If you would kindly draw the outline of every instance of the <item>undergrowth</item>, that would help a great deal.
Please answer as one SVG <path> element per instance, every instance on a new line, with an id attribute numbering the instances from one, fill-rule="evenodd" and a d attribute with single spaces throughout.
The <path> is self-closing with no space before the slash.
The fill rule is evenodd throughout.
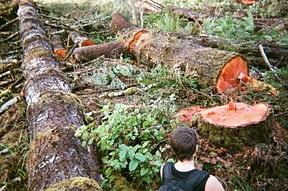
<path id="1" fill-rule="evenodd" d="M 176 109 L 174 105 L 175 97 L 173 94 L 168 98 L 159 98 L 155 100 L 151 100 L 146 104 L 132 108 L 122 104 L 117 104 L 113 107 L 107 105 L 103 107 L 102 111 L 104 115 L 102 124 L 97 127 L 93 125 L 84 126 L 78 130 L 75 135 L 82 138 L 82 145 L 91 144 L 95 141 L 97 142 L 97 147 L 103 162 L 102 172 L 104 176 L 103 188 L 109 190 L 118 190 L 116 181 L 121 177 L 132 183 L 131 189 L 142 190 L 154 190 L 158 187 L 160 182 L 159 177 L 159 169 L 166 158 L 165 153 L 167 148 L 166 143 L 166 136 L 172 128 L 176 126 L 177 121 L 171 120 L 171 116 L 174 114 Z"/>

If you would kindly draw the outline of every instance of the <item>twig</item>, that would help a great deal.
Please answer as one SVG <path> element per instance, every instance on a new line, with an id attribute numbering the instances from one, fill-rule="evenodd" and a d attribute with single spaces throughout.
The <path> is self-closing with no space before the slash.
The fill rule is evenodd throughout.
<path id="1" fill-rule="evenodd" d="M 11 71 L 7 71 L 5 72 L 0 74 L 0 79 L 1 79 L 11 74 Z"/>
<path id="2" fill-rule="evenodd" d="M 78 45 L 77 43 L 75 44 L 74 44 L 72 48 L 70 50 L 67 55 L 63 60 L 66 61 L 72 54 Z"/>
<path id="3" fill-rule="evenodd" d="M 0 92 L 0 98 L 4 97 L 10 94 L 11 92 L 11 90 L 9 88 Z"/>
<path id="4" fill-rule="evenodd" d="M 5 103 L 0 107 L 0 114 L 4 112 L 14 105 L 15 103 L 16 105 L 17 101 L 21 99 L 19 96 L 17 96 L 11 99 Z"/>
<path id="5" fill-rule="evenodd" d="M 19 32 L 17 32 L 11 35 L 5 39 L 1 40 L 0 43 L 3 43 L 8 41 L 12 39 L 21 33 Z"/>
<path id="6" fill-rule="evenodd" d="M 1 82 L 0 83 L 0 87 L 6 86 L 14 82 L 14 80 L 9 80 Z"/>
<path id="7" fill-rule="evenodd" d="M 16 59 L 8 59 L 6 60 L 0 60 L 0 64 L 12 64 L 10 63 L 15 64 L 19 63 L 21 62 Z M 7 66 L 8 68 L 8 65 Z"/>
<path id="8" fill-rule="evenodd" d="M 262 44 L 258 44 L 260 45 L 258 47 L 261 54 L 264 60 L 264 61 L 267 65 L 271 71 L 277 79 L 278 80 L 282 83 L 282 81 L 278 75 L 277 74 L 274 68 L 270 63 L 266 55 L 263 47 Z"/>
<path id="9" fill-rule="evenodd" d="M 18 21 L 18 17 L 15 18 L 7 22 L 1 26 L 0 27 L 0 31 L 4 28 L 11 24 L 12 24 L 17 21 Z"/>
<path id="10" fill-rule="evenodd" d="M 259 69 L 251 65 L 249 66 L 263 78 L 264 76 Z"/>
<path id="11" fill-rule="evenodd" d="M 24 80 L 24 76 L 22 74 L 20 78 L 19 78 L 14 82 L 10 85 L 8 89 L 12 90 L 12 91 L 16 89 L 17 89 L 17 85 Z"/>

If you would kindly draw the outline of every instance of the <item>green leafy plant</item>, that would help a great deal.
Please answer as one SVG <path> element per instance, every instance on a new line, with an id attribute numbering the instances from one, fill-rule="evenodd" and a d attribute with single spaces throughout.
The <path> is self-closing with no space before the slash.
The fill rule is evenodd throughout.
<path id="1" fill-rule="evenodd" d="M 140 108 L 130 109 L 125 105 L 121 104 L 116 104 L 112 111 L 109 105 L 104 106 L 102 110 L 104 115 L 102 124 L 96 128 L 94 124 L 85 126 L 77 130 L 75 135 L 82 138 L 83 145 L 90 144 L 96 139 L 98 150 L 102 158 L 103 166 L 103 173 L 106 179 L 104 187 L 110 190 L 113 190 L 112 182 L 116 180 L 119 174 L 124 177 L 130 182 L 132 182 L 133 187 L 138 189 L 153 190 L 153 185 L 155 185 L 155 181 L 159 183 L 159 172 L 161 165 L 164 161 L 165 157 L 163 154 L 166 150 L 165 143 L 166 139 L 165 138 L 166 133 L 170 131 L 172 127 L 176 125 L 176 121 L 171 120 L 171 115 L 173 115 L 175 111 L 174 103 L 175 99 L 175 95 L 171 95 L 168 99 L 160 98 L 156 100 L 151 100 L 151 104 L 149 104 Z"/>
<path id="2" fill-rule="evenodd" d="M 204 21 L 203 33 L 210 35 L 216 35 L 220 37 L 236 40 L 240 41 L 241 40 L 250 40 L 251 36 L 252 35 L 253 35 L 254 30 L 254 26 L 253 15 L 250 13 L 248 13 L 248 16 L 240 20 L 238 19 L 233 18 L 231 14 L 226 14 L 223 18 L 215 19 L 208 19 Z"/>

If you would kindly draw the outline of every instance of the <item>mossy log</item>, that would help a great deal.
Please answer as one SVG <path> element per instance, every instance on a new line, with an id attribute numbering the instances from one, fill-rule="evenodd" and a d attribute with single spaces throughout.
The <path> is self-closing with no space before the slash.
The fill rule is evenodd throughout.
<path id="1" fill-rule="evenodd" d="M 58 188 L 57 190 L 68 190 L 73 187 L 73 190 L 90 190 L 86 187 L 95 188 L 94 190 L 101 190 L 98 184 L 100 177 L 98 166 L 93 153 L 82 147 L 79 139 L 74 137 L 74 130 L 84 124 L 84 119 L 81 104 L 75 95 L 71 94 L 71 88 L 67 80 L 60 72 L 60 64 L 54 56 L 52 47 L 39 20 L 38 12 L 34 3 L 28 0 L 19 0 L 19 7 L 18 12 L 20 27 L 21 38 L 24 51 L 24 60 L 22 64 L 23 71 L 26 81 L 23 91 L 28 107 L 27 112 L 28 128 L 31 141 L 30 149 L 27 160 L 28 182 L 28 190 L 43 190 L 48 188 L 51 190 Z M 68 183 L 71 186 L 66 189 L 60 186 Z"/>
<path id="2" fill-rule="evenodd" d="M 145 64 L 155 65 L 155 64 L 159 63 L 172 68 L 184 70 L 186 74 L 194 76 L 198 78 L 201 84 L 211 86 L 216 86 L 219 93 L 225 93 L 226 90 L 234 89 L 238 89 L 240 85 L 240 81 L 247 82 L 249 77 L 248 68 L 248 62 L 243 56 L 233 52 L 230 52 L 202 46 L 196 42 L 176 38 L 164 33 L 154 33 L 145 29 L 140 29 L 130 24 L 119 12 L 112 15 L 112 30 L 116 32 L 124 39 L 125 45 L 129 52 L 137 58 L 141 62 Z"/>
<path id="3" fill-rule="evenodd" d="M 231 105 L 226 105 L 214 107 L 209 109 L 205 109 L 199 112 L 198 129 L 200 134 L 208 138 L 210 142 L 211 142 L 218 146 L 222 146 L 226 147 L 230 151 L 236 151 L 243 148 L 244 145 L 255 145 L 259 143 L 270 143 L 272 140 L 272 130 L 274 124 L 270 108 L 265 104 L 257 104 L 252 106 L 242 103 L 236 103 L 235 108 L 231 108 Z"/>

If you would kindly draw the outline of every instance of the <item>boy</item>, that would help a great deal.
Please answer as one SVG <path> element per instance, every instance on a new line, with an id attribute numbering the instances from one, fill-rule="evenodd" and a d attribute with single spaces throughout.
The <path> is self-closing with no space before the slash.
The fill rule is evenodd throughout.
<path id="1" fill-rule="evenodd" d="M 224 189 L 219 181 L 213 176 L 204 171 L 197 170 L 194 166 L 193 154 L 195 154 L 198 138 L 197 140 L 197 135 L 194 129 L 183 126 L 180 126 L 173 130 L 170 137 L 171 146 L 177 157 L 178 161 L 174 164 L 170 162 L 167 163 L 162 166 L 160 172 L 162 185 L 158 191 L 218 191 L 224 191 Z"/>

